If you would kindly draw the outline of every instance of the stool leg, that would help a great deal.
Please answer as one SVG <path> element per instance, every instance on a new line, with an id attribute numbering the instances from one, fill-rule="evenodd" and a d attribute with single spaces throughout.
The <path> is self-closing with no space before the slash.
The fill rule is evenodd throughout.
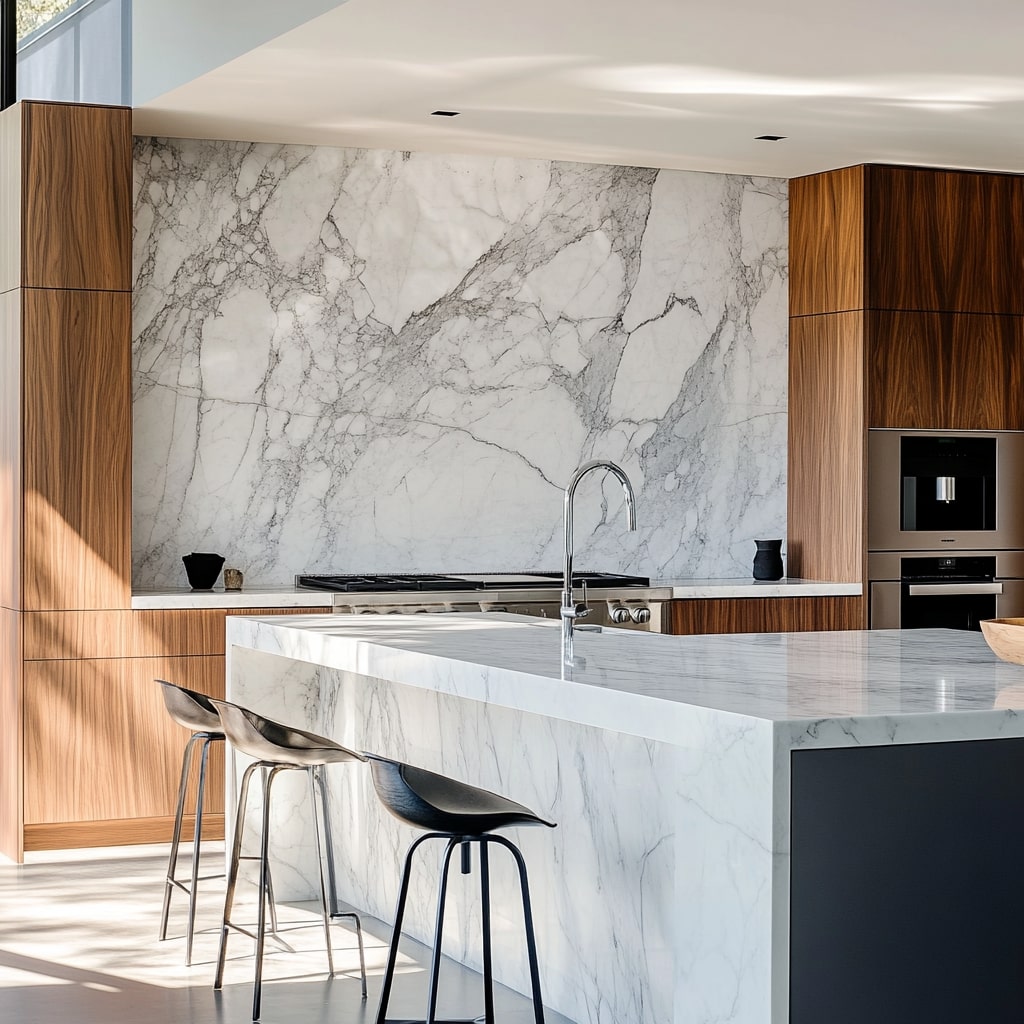
<path id="1" fill-rule="evenodd" d="M 193 842 L 193 851 L 187 927 L 186 964 L 191 967 L 197 891 L 205 784 L 209 750 L 210 745 L 214 739 L 208 735 L 203 741 L 200 758 L 200 767 L 197 790 Z"/>
<path id="2" fill-rule="evenodd" d="M 440 873 L 434 944 L 431 963 L 431 972 L 428 993 L 428 1009 L 425 1024 L 436 1024 L 436 1005 L 437 1001 L 444 914 L 449 866 L 453 852 L 460 843 L 458 836 L 448 840 Z"/>
<path id="3" fill-rule="evenodd" d="M 525 929 L 530 970 L 535 1019 L 536 1024 L 544 1024 L 544 1011 L 542 1001 L 534 927 L 525 860 L 517 846 L 502 836 L 494 835 L 490 839 L 503 845 L 511 852 L 516 861 L 519 873 L 523 904 Z"/>
<path id="4" fill-rule="evenodd" d="M 487 840 L 482 838 L 480 845 L 481 894 L 482 916 L 482 940 L 484 991 L 485 1007 L 484 1024 L 494 1024 L 494 1006 L 492 964 L 489 871 Z"/>
<path id="5" fill-rule="evenodd" d="M 266 883 L 266 891 L 268 896 L 270 909 L 270 932 L 275 935 L 278 931 L 278 922 L 276 908 L 276 900 L 274 894 L 272 878 L 269 862 L 267 866 Z M 263 788 L 267 787 L 268 766 L 264 765 L 261 773 Z"/>
<path id="6" fill-rule="evenodd" d="M 270 799 L 273 781 L 279 771 L 286 770 L 286 766 L 274 766 L 264 777 L 260 856 L 259 906 L 255 960 L 255 971 L 252 1021 L 258 1021 L 260 1016 L 262 981 L 262 972 L 266 926 L 268 888 Z"/>
<path id="7" fill-rule="evenodd" d="M 228 873 L 217 968 L 213 987 L 217 990 L 222 988 L 226 957 L 227 941 L 239 868 L 241 847 L 249 785 L 253 773 L 261 765 L 258 761 L 248 766 L 243 774 L 235 819 L 231 858 Z"/>
<path id="8" fill-rule="evenodd" d="M 340 912 L 337 896 L 334 854 L 334 846 L 322 766 L 314 766 L 311 771 L 316 784 L 319 789 L 326 854 L 327 876 L 327 895 L 330 919 L 351 918 L 354 923 L 356 933 L 360 963 L 361 990 L 363 999 L 367 999 L 367 984 L 363 935 L 359 915 L 353 912 Z M 323 861 L 321 861 L 321 875 L 323 872 Z M 314 816 L 317 811 L 314 805 Z"/>
<path id="9" fill-rule="evenodd" d="M 330 916 L 324 867 L 324 846 L 323 842 L 324 834 L 321 830 L 318 820 L 319 814 L 315 775 L 315 768 L 307 767 L 306 772 L 308 778 L 319 872 L 321 911 L 326 943 L 329 974 L 333 976 L 335 972 L 333 958 L 330 929 Z"/>
<path id="10" fill-rule="evenodd" d="M 174 825 L 166 877 L 159 937 L 161 941 L 165 940 L 168 924 L 171 894 L 174 884 L 175 871 L 181 832 L 188 777 L 191 764 L 191 755 L 194 747 L 200 736 L 195 732 L 190 738 L 184 750 Z"/>
<path id="11" fill-rule="evenodd" d="M 438 833 L 428 833 L 415 840 L 410 846 L 407 852 L 402 872 L 393 928 L 386 968 L 384 973 L 375 1024 L 386 1024 L 386 1016 L 396 963 L 410 881 L 413 856 L 417 848 L 428 839 L 438 837 Z"/>
<path id="12" fill-rule="evenodd" d="M 332 917 L 339 916 L 338 903 L 336 892 L 336 875 L 334 859 L 334 845 L 323 770 L 319 765 L 311 769 L 312 775 L 319 790 L 324 834 L 324 843 L 326 848 L 327 880 L 330 913 Z"/>

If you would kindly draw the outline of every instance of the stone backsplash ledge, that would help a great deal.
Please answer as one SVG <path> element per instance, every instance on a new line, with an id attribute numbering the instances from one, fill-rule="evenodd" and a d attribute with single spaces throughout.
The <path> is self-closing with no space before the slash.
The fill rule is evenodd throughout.
<path id="1" fill-rule="evenodd" d="M 619 485 L 593 478 L 577 492 L 577 565 L 661 576 L 748 575 L 756 536 L 784 536 L 787 350 L 787 188 L 783 180 L 598 165 L 212 141 L 137 139 L 135 150 L 134 443 L 134 582 L 137 587 L 184 584 L 180 555 L 195 550 L 219 551 L 253 583 L 287 583 L 296 571 L 487 571 L 560 566 L 562 490 L 577 465 L 594 456 L 621 462 L 637 489 L 639 531 L 626 534 Z"/>

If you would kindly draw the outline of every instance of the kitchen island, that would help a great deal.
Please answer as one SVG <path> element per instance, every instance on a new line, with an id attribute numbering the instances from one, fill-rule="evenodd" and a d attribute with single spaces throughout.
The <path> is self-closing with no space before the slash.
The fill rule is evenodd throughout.
<path id="1" fill-rule="evenodd" d="M 558 623 L 497 615 L 235 618 L 228 622 L 228 697 L 276 718 L 503 793 L 560 822 L 558 830 L 519 830 L 531 876 L 546 1003 L 577 1022 L 799 1024 L 907 1020 L 908 1000 L 930 1020 L 965 1020 L 965 997 L 974 1020 L 1020 1020 L 1004 1014 L 1022 942 L 1010 930 L 1024 908 L 1004 882 L 1024 849 L 1022 788 L 1024 749 L 1024 669 L 997 661 L 978 635 L 935 630 L 675 637 L 614 631 L 576 633 L 577 664 L 562 668 Z M 400 860 L 412 833 L 377 808 L 366 771 L 346 766 L 330 775 L 340 897 L 390 921 Z M 309 896 L 314 868 L 300 789 L 276 808 L 279 894 Z M 498 979 L 525 992 L 527 979 L 512 873 L 494 867 L 495 941 Z M 478 964 L 478 911 L 473 880 L 453 887 L 447 952 L 466 963 Z M 434 876 L 425 872 L 414 880 L 406 929 L 421 938 L 432 932 Z M 954 968 L 966 948 L 973 966 L 957 990 Z"/>

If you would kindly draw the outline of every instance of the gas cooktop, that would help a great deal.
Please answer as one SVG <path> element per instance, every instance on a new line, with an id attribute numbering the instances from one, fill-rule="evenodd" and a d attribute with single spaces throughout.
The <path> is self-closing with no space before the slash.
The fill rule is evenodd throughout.
<path id="1" fill-rule="evenodd" d="M 296 586 L 308 589 L 355 593 L 405 592 L 444 592 L 559 588 L 563 577 L 561 572 L 527 572 L 519 574 L 503 574 L 497 573 L 450 575 L 412 574 L 325 575 L 309 574 L 295 576 Z M 650 587 L 649 578 L 629 575 L 595 572 L 574 572 L 573 584 L 579 586 L 585 583 L 592 588 Z"/>

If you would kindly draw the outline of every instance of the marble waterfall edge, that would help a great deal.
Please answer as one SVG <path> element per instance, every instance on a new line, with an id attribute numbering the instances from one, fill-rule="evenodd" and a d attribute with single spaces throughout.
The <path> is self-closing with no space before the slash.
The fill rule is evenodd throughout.
<path id="1" fill-rule="evenodd" d="M 247 583 L 285 583 L 296 571 L 505 570 L 559 565 L 561 491 L 575 467 L 593 455 L 615 459 L 629 471 L 639 494 L 640 532 L 628 538 L 621 529 L 617 488 L 594 478 L 577 504 L 578 563 L 665 577 L 748 575 L 754 536 L 783 535 L 785 525 L 787 192 L 782 180 L 624 167 L 229 142 L 139 139 L 135 148 L 134 417 L 134 581 L 141 588 L 178 583 L 183 551 L 219 550 L 245 569 Z"/>

